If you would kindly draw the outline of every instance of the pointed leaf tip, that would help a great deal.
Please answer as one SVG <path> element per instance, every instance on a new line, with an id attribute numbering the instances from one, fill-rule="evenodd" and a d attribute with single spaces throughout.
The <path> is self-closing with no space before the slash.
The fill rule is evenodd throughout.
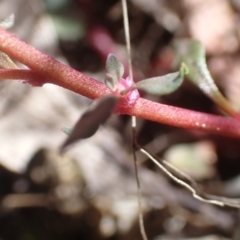
<path id="1" fill-rule="evenodd" d="M 106 68 L 107 72 L 111 77 L 111 82 L 110 86 L 114 85 L 115 86 L 122 77 L 124 72 L 124 67 L 123 65 L 118 59 L 115 55 L 111 54 L 109 54 L 107 58 L 106 64 Z"/>
<path id="2" fill-rule="evenodd" d="M 160 96 L 172 93 L 180 87 L 183 81 L 186 69 L 183 65 L 180 70 L 180 71 L 168 74 L 163 76 L 155 77 L 143 80 L 136 83 L 135 86 L 138 89 L 145 91 L 150 94 Z"/>
<path id="3" fill-rule="evenodd" d="M 117 98 L 113 95 L 107 95 L 105 96 L 100 98 L 94 101 L 90 106 L 80 118 L 72 130 L 69 136 L 65 141 L 60 148 L 60 152 L 62 152 L 71 144 L 81 139 L 88 138 L 90 137 L 98 130 L 99 126 L 105 122 L 111 114 L 117 102 Z M 66 133 L 66 128 L 64 132 Z M 67 131 L 68 133 L 68 128 Z"/>

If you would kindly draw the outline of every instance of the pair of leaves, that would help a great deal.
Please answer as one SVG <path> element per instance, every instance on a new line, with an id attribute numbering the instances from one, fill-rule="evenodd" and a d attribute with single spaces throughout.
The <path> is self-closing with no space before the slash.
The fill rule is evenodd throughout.
<path id="1" fill-rule="evenodd" d="M 137 89 L 142 90 L 150 94 L 159 96 L 169 94 L 171 93 L 180 87 L 183 81 L 184 77 L 184 76 L 187 72 L 187 68 L 186 65 L 182 64 L 179 71 L 162 76 L 152 77 L 154 78 L 145 79 L 134 84 L 134 83 L 130 86 L 126 86 L 126 89 L 122 90 L 122 95 L 126 94 L 127 93 L 132 90 Z M 119 61 L 115 55 L 111 54 L 109 54 L 106 63 L 107 75 L 106 73 L 105 83 L 109 88 L 113 90 L 115 88 L 122 78 L 124 72 L 124 68 L 123 64 Z"/>
<path id="2" fill-rule="evenodd" d="M 88 138 L 92 136 L 98 129 L 101 124 L 105 122 L 108 117 L 109 117 L 117 102 L 117 97 L 113 95 L 108 95 L 96 100 L 90 107 L 80 118 L 72 130 L 66 128 L 62 130 L 69 136 L 59 149 L 62 153 L 66 147 L 80 139 Z M 178 72 L 171 73 L 164 76 L 156 77 L 143 80 L 137 83 L 130 86 L 130 90 L 135 89 L 140 89 L 145 91 L 151 94 L 157 95 L 161 95 L 168 94 L 176 90 L 182 83 L 184 76 L 187 72 L 187 67 L 183 64 Z M 108 87 L 113 90 L 118 84 L 121 80 L 124 72 L 124 68 L 122 63 L 112 54 L 110 54 L 107 59 L 106 66 L 107 72 L 108 72 L 106 77 L 105 82 Z"/>
<path id="3" fill-rule="evenodd" d="M 190 80 L 203 91 L 204 94 L 210 98 L 221 107 L 223 111 L 224 111 L 231 116 L 235 117 L 239 115 L 231 106 L 224 96 L 222 95 L 211 76 L 206 64 L 205 50 L 203 46 L 200 41 L 187 39 L 181 39 L 183 40 L 178 40 L 174 42 L 174 47 L 176 58 L 177 63 L 185 63 L 189 71 L 188 71 L 187 75 Z"/>
<path id="4" fill-rule="evenodd" d="M 68 137 L 65 141 L 60 148 L 60 152 L 63 152 L 66 148 L 67 147 L 78 140 L 88 138 L 95 134 L 101 124 L 102 124 L 108 119 L 117 103 L 117 98 L 113 95 L 107 95 L 105 96 L 100 98 L 94 101 L 86 111 L 80 118 L 71 131 L 71 129 L 66 129 L 62 130 L 69 135 Z"/>

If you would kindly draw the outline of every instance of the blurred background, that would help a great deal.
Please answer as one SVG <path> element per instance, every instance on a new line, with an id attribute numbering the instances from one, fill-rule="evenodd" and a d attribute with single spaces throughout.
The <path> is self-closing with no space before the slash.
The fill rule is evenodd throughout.
<path id="1" fill-rule="evenodd" d="M 48 84 L 40 88 L 6 80 L 0 82 L 0 240 L 66 240 L 84 239 L 99 240 L 128 240 L 141 239 L 138 224 L 137 194 L 131 152 L 131 124 L 129 116 L 112 116 L 104 126 L 92 137 L 76 144 L 63 156 L 59 156 L 57 149 L 67 136 L 60 130 L 65 127 L 72 127 L 91 101 L 67 90 Z M 240 110 L 240 56 L 239 52 L 240 36 L 240 0 L 128 0 L 135 82 L 147 77 L 162 75 L 174 71 L 172 65 L 174 58 L 171 46 L 172 41 L 178 38 L 195 38 L 201 41 L 206 49 L 209 69 L 220 89 L 236 109 Z M 101 81 L 104 79 L 106 58 L 109 53 L 114 53 L 127 66 L 121 2 L 116 0 L 0 0 L 0 20 L 15 13 L 15 25 L 10 31 L 31 45 L 64 63 Z M 191 194 L 171 181 L 144 156 L 137 152 L 142 193 L 144 219 L 149 240 L 219 240 L 240 239 L 239 209 L 222 208 L 202 203 L 194 199 Z M 159 124 L 138 119 L 137 137 L 140 144 L 144 146 L 152 153 L 170 162 L 196 180 L 205 192 L 228 197 L 240 197 L 240 145 L 239 140 Z M 220 115 L 220 110 L 198 89 L 186 80 L 181 88 L 172 94 L 162 97 L 143 96 L 151 100 L 198 111 Z"/>

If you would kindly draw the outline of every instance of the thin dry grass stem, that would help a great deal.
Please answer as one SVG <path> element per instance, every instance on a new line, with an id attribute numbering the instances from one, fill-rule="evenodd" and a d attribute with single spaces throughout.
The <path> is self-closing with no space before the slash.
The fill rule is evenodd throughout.
<path id="1" fill-rule="evenodd" d="M 182 178 L 189 182 L 193 189 L 196 191 L 197 195 L 201 196 L 203 198 L 208 199 L 212 199 L 212 200 L 221 202 L 223 205 L 224 206 L 228 206 L 238 208 L 240 208 L 240 199 L 233 199 L 219 196 L 208 194 L 203 192 L 195 181 L 189 176 L 172 165 L 168 162 L 164 160 L 161 161 L 176 174 L 181 178 Z"/>
<path id="2" fill-rule="evenodd" d="M 129 24 L 128 13 L 127 4 L 126 0 L 122 0 L 122 4 L 123 14 L 124 27 L 126 43 L 128 57 L 129 73 L 130 78 L 133 79 L 132 63 L 131 50 L 130 35 Z"/>
<path id="3" fill-rule="evenodd" d="M 143 240 L 148 240 L 145 229 L 144 224 L 143 216 L 142 201 L 141 202 L 142 197 L 141 188 L 139 177 L 137 162 L 136 149 L 135 150 L 136 140 L 136 127 L 132 127 L 132 150 L 133 154 L 134 164 L 135 177 L 137 185 L 138 200 L 139 212 L 139 224 L 140 230 Z"/>
<path id="4" fill-rule="evenodd" d="M 194 198 L 202 202 L 204 202 L 210 204 L 217 205 L 222 207 L 224 206 L 228 206 L 238 208 L 240 208 L 240 199 L 231 199 L 208 194 L 204 193 L 199 187 L 197 183 L 189 176 L 178 169 L 176 168 L 168 162 L 164 160 L 161 161 L 161 163 L 158 161 L 156 157 L 155 157 L 146 150 L 137 144 L 137 146 L 141 152 L 145 155 L 155 164 L 169 177 L 174 181 L 185 188 L 191 192 Z"/>
<path id="5" fill-rule="evenodd" d="M 137 159 L 135 147 L 136 135 L 136 117 L 132 115 L 132 150 L 133 154 L 134 166 L 135 175 L 137 186 L 138 199 L 139 215 L 139 224 L 140 230 L 143 240 L 148 240 L 145 229 L 144 225 L 143 216 L 142 203 L 141 199 L 142 199 L 141 189 L 137 165 Z M 132 80 L 133 78 L 132 62 L 131 51 L 130 35 L 129 24 L 128 13 L 127 4 L 126 0 L 122 0 L 123 17 L 124 23 L 124 27 L 126 43 L 128 57 L 129 75 Z"/>

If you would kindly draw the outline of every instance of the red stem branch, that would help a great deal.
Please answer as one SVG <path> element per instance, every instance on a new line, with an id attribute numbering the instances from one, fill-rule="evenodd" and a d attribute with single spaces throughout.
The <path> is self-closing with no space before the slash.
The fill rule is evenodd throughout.
<path id="1" fill-rule="evenodd" d="M 37 50 L 31 46 L 22 41 L 12 34 L 4 29 L 0 28 L 0 50 L 8 55 L 12 58 L 24 64 L 37 73 L 47 79 L 49 83 L 52 83 L 68 89 L 78 93 L 87 97 L 93 99 L 97 98 L 110 92 L 106 86 L 102 83 L 96 80 L 77 71 L 72 68 L 61 63 L 41 52 Z"/>
<path id="2" fill-rule="evenodd" d="M 87 97 L 93 99 L 100 97 L 110 92 L 104 84 L 73 69 L 61 63 L 39 51 L 22 41 L 10 33 L 0 28 L 0 50 L 18 61 L 24 64 L 38 74 L 44 77 L 42 81 L 48 80 L 48 82 L 61 86 Z M 228 136 L 240 138 L 240 121 L 234 119 L 196 112 L 149 101 L 145 99 L 140 98 L 133 107 L 124 108 L 123 114 L 127 114 L 162 123 L 179 127 L 195 129 Z M 42 82 L 43 85 L 46 82 Z"/>
<path id="3" fill-rule="evenodd" d="M 40 86 L 47 82 L 47 80 L 42 77 L 38 74 L 31 70 L 27 69 L 0 69 L 0 79 L 3 80 L 7 79 L 10 80 L 24 80 L 31 84 L 35 86 Z"/>

